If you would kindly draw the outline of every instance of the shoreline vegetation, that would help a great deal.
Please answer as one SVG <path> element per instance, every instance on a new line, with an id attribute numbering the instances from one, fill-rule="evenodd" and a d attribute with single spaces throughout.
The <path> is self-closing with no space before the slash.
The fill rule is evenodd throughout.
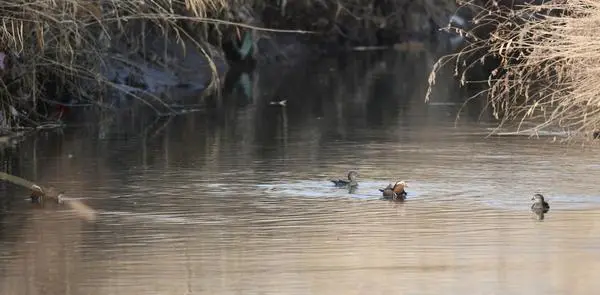
<path id="1" fill-rule="evenodd" d="M 471 1 L 459 3 L 475 13 L 471 21 L 473 25 L 469 30 L 458 28 L 449 28 L 464 36 L 467 44 L 459 52 L 442 57 L 434 66 L 429 79 L 430 86 L 426 98 L 427 102 L 432 87 L 435 83 L 435 74 L 442 66 L 451 65 L 462 86 L 470 86 L 480 90 L 470 99 L 485 99 L 499 123 L 495 133 L 503 126 L 510 126 L 516 129 L 515 133 L 536 134 L 543 132 L 561 130 L 567 135 L 561 141 L 586 141 L 600 137 L 600 88 L 597 81 L 600 65 L 597 52 L 600 46 L 596 41 L 600 34 L 595 28 L 600 17 L 600 2 L 587 0 L 555 0 L 551 1 L 523 1 L 517 5 L 503 5 L 501 1 L 492 1 L 486 6 L 478 5 Z M 486 79 L 475 79 L 470 74 L 477 66 L 485 68 Z"/>
<path id="2" fill-rule="evenodd" d="M 34 0 L 0 1 L 4 21 L 0 28 L 0 135 L 9 135 L 24 131 L 61 126 L 69 115 L 81 109 L 120 110 L 135 102 L 151 109 L 161 116 L 185 112 L 174 107 L 182 104 L 173 97 L 194 96 L 196 101 L 218 96 L 228 69 L 244 63 L 251 69 L 258 64 L 280 62 L 276 55 L 286 56 L 285 49 L 301 47 L 304 55 L 312 57 L 345 49 L 393 48 L 405 42 L 431 40 L 442 27 L 452 34 L 462 36 L 465 43 L 458 52 L 439 59 L 431 73 L 429 94 L 435 82 L 435 74 L 442 66 L 452 65 L 461 84 L 474 87 L 480 91 L 470 99 L 485 99 L 501 126 L 515 124 L 519 130 L 523 123 L 540 122 L 528 132 L 558 127 L 568 131 L 569 137 L 588 136 L 600 129 L 600 100 L 595 85 L 595 32 L 592 28 L 596 18 L 600 18 L 600 5 L 591 0 L 517 1 L 467 1 L 439 0 L 418 1 L 404 0 L 309 0 L 305 1 L 175 0 L 156 1 L 76 0 Z"/>
<path id="3" fill-rule="evenodd" d="M 285 42 L 311 49 L 306 55 L 313 56 L 336 48 L 347 47 L 392 46 L 405 40 L 424 38 L 445 25 L 457 6 L 450 0 L 430 0 L 419 3 L 409 0 L 388 1 L 344 0 L 275 1 L 203 0 L 126 1 L 106 0 L 34 0 L 0 1 L 4 20 L 0 28 L 0 130 L 6 135 L 19 131 L 60 126 L 68 115 L 80 109 L 118 110 L 133 102 L 147 106 L 160 115 L 178 113 L 172 106 L 177 104 L 173 97 L 202 93 L 203 97 L 218 95 L 228 68 L 233 64 L 249 61 L 252 65 L 267 60 L 284 46 L 269 45 L 278 42 L 278 36 L 290 37 Z"/>

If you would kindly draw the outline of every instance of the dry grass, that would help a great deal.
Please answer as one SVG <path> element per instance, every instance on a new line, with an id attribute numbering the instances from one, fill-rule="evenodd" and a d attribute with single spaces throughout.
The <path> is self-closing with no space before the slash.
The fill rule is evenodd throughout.
<path id="1" fill-rule="evenodd" d="M 569 132 L 569 139 L 590 135 L 593 131 L 600 130 L 600 55 L 600 2 L 593 0 L 564 0 L 533 6 L 527 5 L 514 10 L 496 6 L 486 8 L 470 3 L 465 4 L 478 12 L 473 22 L 477 27 L 469 32 L 460 32 L 468 37 L 469 45 L 458 53 L 440 59 L 436 64 L 430 76 L 430 90 L 435 80 L 435 72 L 443 65 L 450 61 L 454 62 L 455 74 L 459 76 L 462 84 L 477 82 L 468 80 L 466 73 L 476 63 L 481 63 L 488 58 L 498 59 L 500 66 L 492 71 L 487 80 L 488 87 L 486 94 L 494 114 L 500 121 L 500 126 L 510 122 L 517 123 L 518 129 L 523 130 L 524 122 L 535 123 L 534 131 L 552 128 L 562 128 Z M 478 38 L 473 31 L 485 26 L 492 29 L 490 34 Z"/>
<path id="2" fill-rule="evenodd" d="M 0 110 L 3 115 L 0 119 L 0 128 L 14 127 L 18 125 L 39 125 L 44 123 L 51 112 L 43 109 L 40 102 L 55 103 L 54 91 L 49 90 L 47 81 L 52 81 L 60 88 L 58 93 L 68 93 L 96 104 L 102 104 L 102 92 L 108 87 L 116 86 L 110 81 L 106 81 L 100 74 L 102 65 L 106 60 L 107 53 L 116 39 L 125 41 L 132 52 L 144 43 L 144 38 L 148 31 L 154 31 L 164 35 L 171 34 L 180 40 L 188 38 L 203 52 L 204 43 L 197 38 L 192 38 L 182 27 L 182 19 L 189 23 L 202 25 L 211 23 L 209 14 L 219 14 L 229 6 L 227 0 L 173 0 L 151 1 L 116 0 L 102 1 L 74 0 L 20 0 L 14 1 L 0 0 L 0 7 L 3 19 L 0 25 L 0 52 L 9 53 L 9 70 L 3 73 L 0 95 Z"/>
<path id="3" fill-rule="evenodd" d="M 213 54 L 208 43 L 218 46 L 222 39 L 241 34 L 237 28 L 243 27 L 268 31 L 280 29 L 318 31 L 323 38 L 337 44 L 342 40 L 363 44 L 373 41 L 376 31 L 383 29 L 390 40 L 395 40 L 402 32 L 424 30 L 418 26 L 431 18 L 439 25 L 446 22 L 448 13 L 456 7 L 450 0 L 429 0 L 421 2 L 406 0 L 395 1 L 341 0 L 273 1 L 237 0 L 0 0 L 0 9 L 3 20 L 0 24 L 0 53 L 9 53 L 9 70 L 3 72 L 0 84 L 0 130 L 23 126 L 42 126 L 55 123 L 52 112 L 60 99 L 61 94 L 68 94 L 102 108 L 110 107 L 110 99 L 106 101 L 107 89 L 119 91 L 120 87 L 113 81 L 108 81 L 102 73 L 110 52 L 113 57 L 127 51 L 132 55 L 144 55 L 144 59 L 160 65 L 177 66 L 168 55 L 154 48 L 155 56 L 148 56 L 146 36 L 164 36 L 178 41 L 177 45 L 187 51 L 192 48 L 208 57 L 214 74 L 217 68 L 210 58 Z M 168 103 L 156 97 L 137 97 L 159 112 L 169 111 Z M 217 86 L 218 77 L 214 75 L 210 86 Z"/>

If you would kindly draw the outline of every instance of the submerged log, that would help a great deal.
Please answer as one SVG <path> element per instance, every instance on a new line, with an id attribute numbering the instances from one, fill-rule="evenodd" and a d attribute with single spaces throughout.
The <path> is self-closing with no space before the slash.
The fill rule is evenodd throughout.
<path id="1" fill-rule="evenodd" d="M 45 201 L 53 201 L 59 204 L 65 203 L 77 213 L 81 217 L 89 221 L 95 220 L 96 216 L 96 211 L 79 201 L 65 198 L 64 192 L 58 190 L 52 186 L 44 188 L 34 183 L 19 177 L 2 172 L 0 172 L 0 179 L 13 183 L 31 190 L 30 198 L 33 203 L 42 203 Z"/>

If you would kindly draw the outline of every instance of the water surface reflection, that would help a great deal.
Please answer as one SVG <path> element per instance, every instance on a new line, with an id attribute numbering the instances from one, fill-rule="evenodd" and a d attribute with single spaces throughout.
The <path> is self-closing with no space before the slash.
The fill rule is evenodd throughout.
<path id="1" fill-rule="evenodd" d="M 434 95 L 435 105 L 423 105 L 424 86 L 433 57 L 423 54 L 353 58 L 346 61 L 328 60 L 285 74 L 265 70 L 255 82 L 251 103 L 237 103 L 235 94 L 224 98 L 221 109 L 209 114 L 200 113 L 152 124 L 139 118 L 120 118 L 116 125 L 89 127 L 37 139 L 20 146 L 23 176 L 61 187 L 99 211 L 99 217 L 93 224 L 81 220 L 66 207 L 31 208 L 22 191 L 13 191 L 0 223 L 0 294 L 575 294 L 587 294 L 600 286 L 594 275 L 600 268 L 600 229 L 598 225 L 600 206 L 596 182 L 600 174 L 595 151 L 523 138 L 483 138 L 491 124 L 475 123 L 480 111 L 466 108 L 457 128 L 453 125 L 461 94 L 450 80 L 441 80 Z M 410 182 L 408 201 L 400 204 L 379 200 L 378 189 L 399 178 Z M 544 222 L 537 222 L 528 212 L 532 192 L 545 192 L 552 207 Z M 329 179 L 343 177 L 348 169 L 360 170 L 359 189 L 353 193 L 332 187 Z M 275 98 L 288 98 L 288 108 L 270 108 L 267 103 Z"/>

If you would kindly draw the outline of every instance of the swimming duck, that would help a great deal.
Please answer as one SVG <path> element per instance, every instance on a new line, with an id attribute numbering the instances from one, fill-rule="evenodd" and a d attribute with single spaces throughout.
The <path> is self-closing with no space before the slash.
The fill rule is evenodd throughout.
<path id="1" fill-rule="evenodd" d="M 348 180 L 338 179 L 340 180 L 331 180 L 337 188 L 338 187 L 353 187 L 358 186 L 358 182 L 357 184 L 356 178 L 358 175 L 358 173 L 357 172 L 352 170 L 351 172 L 350 170 L 347 176 Z"/>
<path id="2" fill-rule="evenodd" d="M 31 193 L 30 197 L 32 203 L 43 203 L 45 199 L 50 199 L 55 201 L 59 204 L 63 202 L 63 193 L 58 191 L 53 187 L 49 187 L 45 190 L 43 189 L 39 186 L 35 184 L 31 186 Z"/>
<path id="3" fill-rule="evenodd" d="M 536 194 L 535 194 L 531 200 L 532 200 L 536 201 L 532 204 L 531 209 L 531 211 L 535 213 L 540 221 L 544 219 L 544 214 L 548 212 L 550 207 L 548 203 L 544 200 L 544 196 L 538 193 Z"/>
<path id="4" fill-rule="evenodd" d="M 392 186 L 390 183 L 386 188 L 382 189 L 379 189 L 383 194 L 384 199 L 398 200 L 402 201 L 406 199 L 407 194 L 405 190 L 406 187 L 408 187 L 406 183 L 403 181 L 398 181 Z"/>
<path id="5" fill-rule="evenodd" d="M 30 198 L 32 203 L 36 203 L 40 202 L 44 194 L 42 188 L 39 186 L 34 184 L 31 188 L 31 193 Z"/>

